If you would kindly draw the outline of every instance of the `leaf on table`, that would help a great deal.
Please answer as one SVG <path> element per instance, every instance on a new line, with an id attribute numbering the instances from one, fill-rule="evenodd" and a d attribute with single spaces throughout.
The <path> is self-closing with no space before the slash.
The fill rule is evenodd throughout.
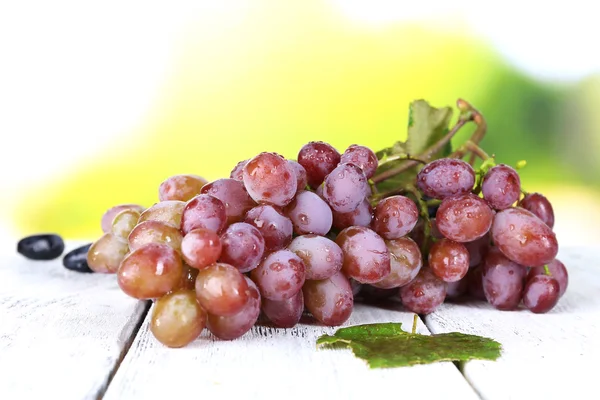
<path id="1" fill-rule="evenodd" d="M 365 360 L 371 368 L 386 368 L 407 366 L 445 361 L 466 361 L 474 359 L 495 360 L 501 355 L 501 344 L 489 338 L 455 332 L 428 336 L 402 331 L 402 323 L 375 323 L 338 329 L 334 335 L 324 335 L 317 339 L 317 347 L 338 349 L 343 348 L 350 348 L 356 356 Z"/>

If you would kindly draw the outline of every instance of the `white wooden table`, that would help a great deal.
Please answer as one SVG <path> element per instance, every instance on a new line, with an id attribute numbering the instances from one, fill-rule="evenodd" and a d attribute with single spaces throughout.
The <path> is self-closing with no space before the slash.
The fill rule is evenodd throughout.
<path id="1" fill-rule="evenodd" d="M 418 331 L 424 334 L 457 331 L 492 337 L 503 344 L 502 358 L 495 362 L 470 361 L 460 369 L 452 362 L 403 368 L 371 370 L 348 350 L 315 350 L 316 337 L 335 330 L 307 323 L 287 330 L 258 326 L 241 338 L 232 342 L 216 341 L 205 331 L 199 340 L 184 349 L 167 349 L 154 339 L 148 329 L 149 303 L 132 300 L 119 290 L 114 276 L 72 273 L 63 268 L 60 260 L 45 262 L 28 261 L 13 251 L 0 251 L 0 399 L 136 399 L 227 398 L 231 395 L 246 399 L 363 399 L 378 396 L 421 399 L 532 399 L 599 398 L 596 380 L 600 343 L 600 248 L 565 248 L 558 254 L 570 270 L 570 287 L 556 308 L 548 314 L 536 315 L 527 311 L 501 312 L 481 303 L 445 305 L 419 322 Z M 403 322 L 408 330 L 412 323 L 412 314 L 400 310 L 358 305 L 346 325 L 375 322 Z"/>

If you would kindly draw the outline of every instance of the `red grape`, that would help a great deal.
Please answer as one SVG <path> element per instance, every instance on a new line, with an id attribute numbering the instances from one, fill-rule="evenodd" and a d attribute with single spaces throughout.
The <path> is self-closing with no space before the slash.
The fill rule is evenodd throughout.
<path id="1" fill-rule="evenodd" d="M 521 300 L 523 289 L 523 279 L 527 272 L 526 268 L 508 259 L 500 252 L 498 248 L 494 247 L 488 253 L 485 258 L 482 271 L 482 283 L 485 296 L 489 303 L 496 308 L 502 310 L 513 310 L 517 308 Z"/>
<path id="2" fill-rule="evenodd" d="M 259 230 L 265 241 L 265 250 L 270 252 L 278 250 L 283 248 L 291 242 L 293 233 L 293 225 L 290 219 L 283 215 L 281 211 L 269 205 L 260 205 L 248 211 L 245 218 L 245 222 L 255 227 Z"/>
<path id="3" fill-rule="evenodd" d="M 540 274 L 531 276 L 527 281 L 523 294 L 523 303 L 529 310 L 535 313 L 545 313 L 551 310 L 558 302 L 560 295 L 560 289 L 557 280 L 550 276 Z"/>
<path id="4" fill-rule="evenodd" d="M 520 195 L 521 189 L 520 179 L 518 173 L 510 166 L 504 164 L 500 164 L 491 168 L 484 177 L 482 185 L 482 192 L 484 198 L 493 209 L 502 210 L 508 208 L 518 200 Z"/>
<path id="5" fill-rule="evenodd" d="M 290 203 L 297 191 L 297 180 L 295 171 L 285 158 L 274 153 L 263 152 L 250 160 L 243 168 L 243 181 L 246 189 L 251 198 L 258 203 L 269 204 L 282 207 Z"/>
<path id="6" fill-rule="evenodd" d="M 301 258 L 294 253 L 288 250 L 279 250 L 268 255 L 257 268 L 251 271 L 251 278 L 258 286 L 263 297 L 273 300 L 280 301 L 290 298 L 300 291 L 305 281 L 305 266 Z"/>
<path id="7" fill-rule="evenodd" d="M 347 321 L 351 314 L 353 307 L 354 301 L 352 288 L 347 278 L 340 272 L 325 280 L 316 280 L 306 281 L 303 291 L 305 306 L 315 319 L 327 326 L 338 326 Z"/>
<path id="8" fill-rule="evenodd" d="M 316 189 L 324 180 L 327 175 L 337 166 L 340 161 L 340 155 L 338 151 L 329 144 L 322 142 L 310 142 L 302 147 L 298 155 L 298 163 L 303 166 L 307 174 L 308 183 L 312 189 Z"/>
<path id="9" fill-rule="evenodd" d="M 351 226 L 363 226 L 368 227 L 371 223 L 373 215 L 373 210 L 368 200 L 366 198 L 355 210 L 347 213 L 332 212 L 333 216 L 333 225 L 337 230 L 342 230 Z"/>
<path id="10" fill-rule="evenodd" d="M 467 162 L 457 159 L 442 158 L 431 162 L 423 167 L 417 175 L 417 187 L 426 195 L 432 198 L 441 199 L 451 196 L 466 194 L 472 190 L 475 182 L 475 173 L 472 167 Z"/>
<path id="11" fill-rule="evenodd" d="M 533 213 L 539 218 L 547 225 L 551 228 L 553 228 L 555 221 L 554 213 L 552 205 L 546 197 L 539 193 L 529 193 L 520 201 L 519 206 Z"/>
<path id="12" fill-rule="evenodd" d="M 344 213 L 352 212 L 363 202 L 367 195 L 368 187 L 367 180 L 362 170 L 358 167 L 352 164 L 340 164 L 325 178 L 322 195 L 333 211 Z"/>
<path id="13" fill-rule="evenodd" d="M 227 218 L 227 224 L 229 224 L 242 221 L 247 211 L 256 206 L 256 204 L 246 191 L 243 183 L 233 179 L 219 179 L 210 183 L 209 183 L 202 188 L 201 193 L 210 195 L 220 200 L 224 205 Z"/>
<path id="14" fill-rule="evenodd" d="M 390 255 L 384 240 L 371 229 L 364 227 L 349 227 L 340 232 L 335 242 L 340 246 L 344 254 L 343 270 L 346 275 L 362 283 L 372 283 L 379 282 L 389 274 L 391 270 Z"/>
<path id="15" fill-rule="evenodd" d="M 207 194 L 201 194 L 196 196 L 186 204 L 181 217 L 181 230 L 184 236 L 192 230 L 198 228 L 208 229 L 220 233 L 225 226 L 227 218 L 225 206 L 221 200 Z"/>
<path id="16" fill-rule="evenodd" d="M 230 178 L 238 181 L 243 182 L 243 170 L 244 166 L 248 163 L 249 159 L 238 162 L 230 174 Z"/>
<path id="17" fill-rule="evenodd" d="M 375 209 L 373 224 L 373 229 L 385 239 L 397 239 L 408 234 L 415 226 L 418 220 L 419 212 L 414 202 L 410 199 L 404 196 L 396 195 L 384 199 L 380 201 Z"/>
<path id="18" fill-rule="evenodd" d="M 430 314 L 442 304 L 446 296 L 447 283 L 439 279 L 431 272 L 429 268 L 422 268 L 415 279 L 408 284 L 400 288 L 400 297 L 405 310 L 419 314 Z"/>
<path id="19" fill-rule="evenodd" d="M 301 191 L 306 190 L 308 184 L 308 180 L 306 171 L 303 166 L 296 161 L 292 160 L 288 160 L 288 162 L 294 171 L 297 181 L 297 193 Z"/>
<path id="20" fill-rule="evenodd" d="M 187 233 L 184 237 L 181 246 L 181 251 L 184 261 L 190 266 L 194 268 L 201 269 L 205 268 L 217 261 L 221 255 L 222 246 L 219 236 L 213 231 L 202 228 L 197 228 Z"/>
<path id="21" fill-rule="evenodd" d="M 441 239 L 433 244 L 428 255 L 428 262 L 432 272 L 439 278 L 446 282 L 456 282 L 466 276 L 469 268 L 469 253 L 467 249 L 463 244 L 447 239 Z"/>
<path id="22" fill-rule="evenodd" d="M 411 239 L 407 237 L 397 239 L 387 240 L 385 242 L 390 254 L 391 266 L 391 272 L 382 280 L 371 285 L 378 288 L 389 289 L 403 286 L 407 284 L 415 278 L 422 266 L 422 257 L 421 252 L 417 244 Z"/>
<path id="23" fill-rule="evenodd" d="M 312 233 L 322 235 L 326 235 L 331 228 L 333 220 L 332 212 L 328 204 L 315 193 L 308 191 L 300 191 L 293 201 L 285 208 L 285 214 L 289 217 L 293 224 L 295 233 L 299 235 L 308 234 Z"/>
<path id="24" fill-rule="evenodd" d="M 436 221 L 437 227 L 444 237 L 459 242 L 470 242 L 478 239 L 484 236 L 490 229 L 494 215 L 491 209 L 484 200 L 470 193 L 467 194 L 445 198 L 440 205 L 436 215 Z"/>
<path id="25" fill-rule="evenodd" d="M 215 263 L 206 268 L 199 271 L 196 281 L 195 289 L 197 298 L 201 306 L 211 314 L 226 316 L 230 316 L 240 312 L 246 303 L 248 298 L 247 290 L 248 286 L 246 279 L 236 268 L 230 265 L 222 263 Z"/>
<path id="26" fill-rule="evenodd" d="M 340 247 L 333 241 L 325 237 L 312 234 L 299 236 L 292 240 L 288 248 L 302 259 L 305 266 L 306 279 L 315 280 L 319 280 L 328 278 L 341 270 L 343 262 L 343 253 Z"/>
<path id="27" fill-rule="evenodd" d="M 222 250 L 220 261 L 234 266 L 242 273 L 248 272 L 257 267 L 263 257 L 265 249 L 265 241 L 258 229 L 251 225 L 246 223 L 234 223 L 228 227 L 221 236 Z"/>
<path id="28" fill-rule="evenodd" d="M 345 152 L 341 156 L 340 163 L 351 163 L 362 169 L 367 179 L 370 179 L 375 173 L 378 166 L 378 160 L 376 154 L 372 150 L 367 147 L 354 144 L 347 148 Z"/>
<path id="29" fill-rule="evenodd" d="M 290 328 L 296 325 L 299 321 L 302 315 L 304 308 L 304 299 L 302 289 L 297 294 L 288 299 L 280 301 L 276 301 L 264 298 L 262 302 L 262 311 L 275 326 L 281 328 Z"/>
<path id="30" fill-rule="evenodd" d="M 558 282 L 559 286 L 559 297 L 562 297 L 566 290 L 568 286 L 568 273 L 566 268 L 562 262 L 557 259 L 553 259 L 547 266 L 551 276 Z M 530 268 L 529 275 L 530 279 L 533 275 L 538 275 L 545 274 L 545 268 L 542 266 L 538 267 Z"/>

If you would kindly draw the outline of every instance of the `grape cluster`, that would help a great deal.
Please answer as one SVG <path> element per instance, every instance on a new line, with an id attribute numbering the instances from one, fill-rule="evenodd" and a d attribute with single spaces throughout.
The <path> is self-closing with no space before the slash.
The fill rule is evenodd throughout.
<path id="1" fill-rule="evenodd" d="M 325 142 L 311 142 L 301 147 L 296 161 L 266 151 L 237 164 L 228 177 L 209 182 L 197 175 L 176 175 L 159 184 L 157 203 L 148 208 L 133 204 L 119 205 L 108 210 L 101 219 L 103 234 L 87 252 L 87 263 L 94 272 L 116 273 L 120 289 L 133 298 L 155 300 L 150 331 L 165 346 L 182 347 L 194 340 L 206 328 L 219 339 L 230 340 L 243 336 L 261 317 L 284 329 L 295 326 L 305 312 L 326 326 L 339 326 L 349 319 L 355 300 L 392 297 L 401 301 L 406 310 L 428 315 L 445 301 L 466 295 L 485 300 L 500 310 L 516 310 L 521 304 L 537 314 L 552 309 L 567 288 L 567 269 L 556 257 L 559 248 L 553 231 L 554 217 L 551 204 L 541 193 L 522 195 L 519 176 L 513 168 L 502 164 L 476 171 L 468 162 L 453 158 L 440 158 L 421 167 L 412 190 L 381 196 L 371 181 L 379 166 L 376 154 L 366 146 L 352 145 L 342 154 Z"/>

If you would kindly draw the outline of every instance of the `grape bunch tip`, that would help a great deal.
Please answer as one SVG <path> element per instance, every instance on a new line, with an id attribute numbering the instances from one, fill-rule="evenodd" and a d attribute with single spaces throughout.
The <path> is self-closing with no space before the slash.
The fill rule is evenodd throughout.
<path id="1" fill-rule="evenodd" d="M 229 177 L 210 182 L 195 174 L 170 176 L 158 185 L 158 202 L 147 208 L 137 204 L 121 204 L 108 209 L 101 219 L 102 237 L 68 256 L 72 271 L 116 274 L 119 287 L 126 294 L 137 299 L 154 301 L 150 329 L 156 339 L 168 347 L 185 347 L 207 329 L 220 340 L 235 340 L 264 319 L 276 327 L 291 328 L 306 314 L 326 326 L 340 326 L 349 319 L 355 302 L 386 298 L 401 302 L 405 310 L 419 314 L 430 314 L 445 302 L 465 297 L 486 301 L 498 310 L 526 309 L 534 313 L 550 312 L 567 290 L 568 274 L 565 265 L 556 258 L 559 246 L 553 231 L 554 213 L 550 201 L 540 193 L 525 193 L 517 169 L 497 162 L 478 146 L 487 126 L 481 114 L 465 101 L 459 99 L 460 120 L 453 129 L 445 129 L 417 154 L 410 154 L 411 136 L 394 150 L 375 152 L 366 146 L 352 144 L 342 153 L 328 143 L 313 141 L 304 145 L 293 160 L 272 152 L 264 152 L 235 164 Z M 53 237 L 42 236 L 19 243 L 19 252 L 33 259 L 47 259 L 65 247 Z M 469 122 L 478 126 L 471 138 L 453 150 L 443 151 L 456 131 Z"/>

